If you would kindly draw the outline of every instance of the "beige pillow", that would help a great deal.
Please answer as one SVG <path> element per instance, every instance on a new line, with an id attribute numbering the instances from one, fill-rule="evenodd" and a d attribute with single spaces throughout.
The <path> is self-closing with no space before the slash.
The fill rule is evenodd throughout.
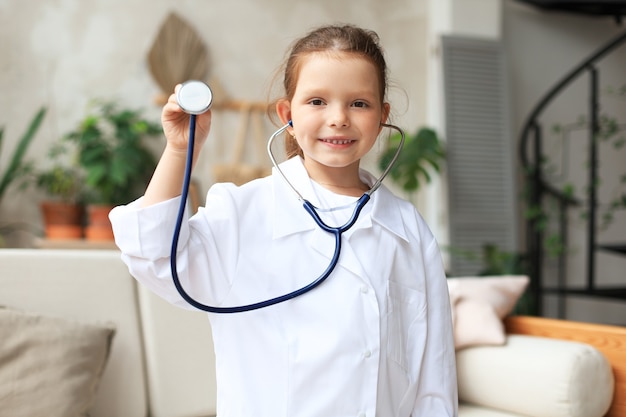
<path id="1" fill-rule="evenodd" d="M 448 279 L 448 284 L 454 327 L 455 349 L 459 349 L 476 345 L 499 345 L 505 343 L 505 331 L 502 321 L 513 309 L 528 285 L 529 280 L 528 276 L 491 276 L 487 277 L 461 277 Z"/>
<path id="2" fill-rule="evenodd" d="M 36 416 L 57 417 L 87 416 L 95 398 L 99 382 L 107 361 L 115 331 L 112 325 L 89 324 L 4 308 L 0 308 L 0 409 L 2 415 L 14 417 L 32 417 Z"/>

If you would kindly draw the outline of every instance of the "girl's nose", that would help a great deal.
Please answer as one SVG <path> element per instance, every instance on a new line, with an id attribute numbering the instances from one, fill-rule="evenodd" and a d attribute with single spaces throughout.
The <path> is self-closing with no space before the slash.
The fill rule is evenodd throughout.
<path id="1" fill-rule="evenodd" d="M 329 119 L 330 126 L 339 127 L 349 127 L 349 118 L 346 110 L 341 106 L 337 106 L 332 109 Z"/>

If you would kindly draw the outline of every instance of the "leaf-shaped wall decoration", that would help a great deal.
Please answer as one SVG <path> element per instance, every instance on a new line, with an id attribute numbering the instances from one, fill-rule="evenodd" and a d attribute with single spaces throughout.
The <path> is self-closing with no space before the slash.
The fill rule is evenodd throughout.
<path id="1" fill-rule="evenodd" d="M 203 41 L 192 27 L 173 11 L 168 16 L 164 22 L 148 54 L 148 62 L 151 74 L 163 93 L 168 95 L 173 91 L 176 84 L 192 79 L 199 80 L 207 80 L 209 71 L 209 62 L 208 51 Z"/>

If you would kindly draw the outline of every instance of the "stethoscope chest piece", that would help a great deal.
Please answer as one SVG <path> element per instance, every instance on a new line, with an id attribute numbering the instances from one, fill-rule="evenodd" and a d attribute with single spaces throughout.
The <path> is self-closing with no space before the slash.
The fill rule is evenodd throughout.
<path id="1" fill-rule="evenodd" d="M 208 85 L 202 81 L 190 80 L 182 84 L 177 93 L 177 101 L 180 107 L 187 113 L 194 115 L 198 115 L 207 111 L 211 106 L 213 97 L 212 92 Z"/>

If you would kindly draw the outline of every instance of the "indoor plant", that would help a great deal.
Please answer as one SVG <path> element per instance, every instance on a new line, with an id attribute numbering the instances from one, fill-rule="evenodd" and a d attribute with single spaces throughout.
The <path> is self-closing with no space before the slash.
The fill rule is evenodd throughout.
<path id="1" fill-rule="evenodd" d="M 46 237 L 50 239 L 70 239 L 83 238 L 83 205 L 81 200 L 82 178 L 80 171 L 74 167 L 67 167 L 57 162 L 47 170 L 41 171 L 36 174 L 36 182 L 38 187 L 45 191 L 46 197 L 40 204 L 44 225 Z"/>
<path id="2" fill-rule="evenodd" d="M 120 108 L 115 102 L 94 102 L 92 109 L 75 130 L 66 135 L 65 139 L 76 146 L 78 165 L 84 170 L 85 178 L 87 210 L 87 224 L 84 232 L 88 239 L 112 239 L 111 225 L 108 221 L 108 213 L 113 206 L 127 203 L 141 195 L 156 165 L 156 158 L 145 142 L 147 138 L 155 136 L 162 132 L 160 125 L 145 119 L 139 110 Z M 102 219 L 96 222 L 94 216 L 98 216 Z"/>
<path id="3" fill-rule="evenodd" d="M 50 163 L 41 167 L 45 162 L 35 163 L 31 161 L 26 162 L 20 174 L 20 181 L 23 188 L 32 184 L 45 193 L 40 203 L 40 209 L 43 221 L 45 236 L 49 239 L 75 239 L 82 238 L 83 230 L 83 206 L 82 202 L 83 178 L 81 169 L 73 162 L 67 162 L 68 150 L 64 141 L 58 141 L 51 146 L 47 156 Z"/>
<path id="4" fill-rule="evenodd" d="M 46 113 L 46 108 L 42 107 L 37 112 L 29 124 L 26 131 L 17 142 L 16 147 L 9 159 L 8 165 L 4 171 L 0 173 L 0 203 L 1 205 L 4 194 L 13 183 L 24 174 L 24 171 L 28 169 L 28 163 L 24 161 L 24 157 L 28 148 L 40 126 Z M 4 239 L 2 235 L 11 227 L 0 224 L 0 247 L 4 246 Z M 4 128 L 0 128 L 0 150 L 2 150 Z"/>
<path id="5" fill-rule="evenodd" d="M 422 127 L 414 134 L 410 135 L 406 135 L 404 146 L 397 160 L 389 173 L 391 179 L 401 186 L 405 191 L 412 192 L 417 191 L 421 184 L 421 179 L 430 182 L 431 178 L 430 171 L 431 169 L 438 173 L 440 170 L 440 164 L 445 158 L 445 153 L 440 140 L 437 134 L 433 129 Z M 392 135 L 389 141 L 389 148 L 383 153 L 379 159 L 379 167 L 382 171 L 388 166 L 392 159 L 401 140 L 401 135 L 397 133 Z"/>

